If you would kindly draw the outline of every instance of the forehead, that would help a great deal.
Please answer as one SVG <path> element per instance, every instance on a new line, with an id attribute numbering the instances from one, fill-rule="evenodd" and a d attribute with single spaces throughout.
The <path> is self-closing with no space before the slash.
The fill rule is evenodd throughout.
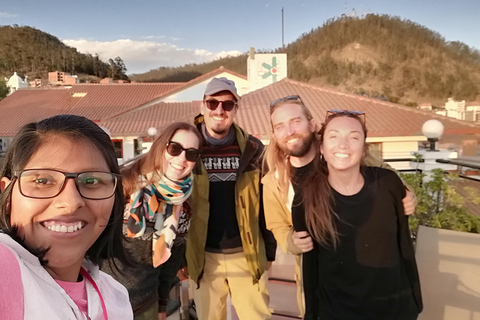
<path id="1" fill-rule="evenodd" d="M 343 131 L 350 131 L 348 132 L 355 131 L 362 132 L 363 134 L 363 128 L 361 123 L 359 119 L 347 116 L 341 116 L 333 118 L 331 121 L 328 122 L 326 129 L 326 131 L 330 130 Z"/>
<path id="2" fill-rule="evenodd" d="M 176 131 L 174 135 L 172 136 L 171 140 L 180 144 L 185 148 L 198 148 L 199 144 L 199 141 L 197 135 L 190 131 L 181 129 Z"/>
<path id="3" fill-rule="evenodd" d="M 272 124 L 276 124 L 289 121 L 296 118 L 307 119 L 305 114 L 301 106 L 297 104 L 285 104 L 275 109 L 271 116 Z"/>
<path id="4" fill-rule="evenodd" d="M 34 168 L 43 168 L 58 169 L 67 172 L 77 172 L 91 170 L 106 171 L 110 171 L 106 161 L 102 153 L 90 141 L 83 139 L 75 139 L 63 136 L 51 136 L 41 143 L 23 169 Z"/>
<path id="5" fill-rule="evenodd" d="M 216 99 L 220 101 L 231 100 L 236 101 L 236 99 L 234 95 L 231 92 L 227 91 L 222 91 L 211 95 L 207 95 L 205 96 L 205 100 L 212 99 Z"/>

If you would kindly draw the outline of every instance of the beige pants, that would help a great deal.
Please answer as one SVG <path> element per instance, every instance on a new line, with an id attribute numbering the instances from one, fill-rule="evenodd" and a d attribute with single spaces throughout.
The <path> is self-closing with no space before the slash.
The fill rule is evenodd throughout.
<path id="1" fill-rule="evenodd" d="M 207 251 L 203 277 L 200 279 L 200 286 L 197 290 L 197 284 L 191 280 L 198 318 L 200 320 L 227 320 L 227 308 L 226 304 L 228 294 L 230 294 L 231 300 L 238 316 L 240 320 L 263 320 L 271 318 L 271 314 L 268 308 L 269 298 L 267 288 L 267 276 L 265 272 L 258 283 L 253 284 L 252 277 L 248 269 L 247 262 L 244 253 L 224 254 L 208 253 Z"/>

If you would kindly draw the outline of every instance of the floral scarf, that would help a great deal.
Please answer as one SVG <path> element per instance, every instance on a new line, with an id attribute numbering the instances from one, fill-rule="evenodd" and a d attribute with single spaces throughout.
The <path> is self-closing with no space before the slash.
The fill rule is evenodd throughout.
<path id="1" fill-rule="evenodd" d="M 127 220 L 127 236 L 132 238 L 141 237 L 144 233 L 146 229 L 146 222 L 155 222 L 154 228 L 152 248 L 153 251 L 152 256 L 154 268 L 167 261 L 171 255 L 171 247 L 176 236 L 183 202 L 187 200 L 191 193 L 193 184 L 193 175 L 191 175 L 183 180 L 173 180 L 163 175 L 159 181 L 148 184 L 131 195 L 129 206 L 129 214 Z M 146 179 L 152 178 L 152 174 L 147 174 Z"/>

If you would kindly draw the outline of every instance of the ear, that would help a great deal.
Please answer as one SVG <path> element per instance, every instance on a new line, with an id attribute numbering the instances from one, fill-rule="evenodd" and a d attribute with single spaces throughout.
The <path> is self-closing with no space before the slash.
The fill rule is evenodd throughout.
<path id="1" fill-rule="evenodd" d="M 200 107 L 200 114 L 203 115 L 205 114 L 204 109 L 205 111 L 205 103 L 203 100 Z"/>
<path id="2" fill-rule="evenodd" d="M 318 132 L 317 124 L 315 119 L 311 119 L 310 121 L 310 125 L 311 129 L 310 129 L 312 133 L 314 132 Z"/>
<path id="3" fill-rule="evenodd" d="M 3 192 L 8 186 L 11 182 L 11 180 L 5 177 L 2 177 L 0 181 L 0 191 Z"/>

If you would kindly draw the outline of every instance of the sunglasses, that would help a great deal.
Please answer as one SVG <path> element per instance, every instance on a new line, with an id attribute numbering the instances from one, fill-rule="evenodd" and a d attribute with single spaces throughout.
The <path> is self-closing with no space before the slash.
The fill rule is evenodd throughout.
<path id="1" fill-rule="evenodd" d="M 236 106 L 237 104 L 238 103 L 232 100 L 219 101 L 215 99 L 209 99 L 204 101 L 208 109 L 212 110 L 212 111 L 216 110 L 219 105 L 222 104 L 222 106 L 223 110 L 228 112 L 233 110 Z"/>
<path id="2" fill-rule="evenodd" d="M 366 116 L 365 112 L 361 111 L 349 110 L 335 109 L 331 109 L 333 110 L 328 110 L 326 116 L 326 120 L 329 116 L 334 115 L 339 115 L 356 116 L 362 118 L 363 116 L 363 121 L 365 125 L 366 121 Z"/>
<path id="3" fill-rule="evenodd" d="M 186 160 L 192 162 L 196 162 L 198 158 L 199 158 L 201 154 L 201 150 L 193 148 L 185 148 L 180 144 L 176 142 L 170 141 L 167 144 L 167 151 L 169 155 L 174 156 L 179 156 L 184 150 L 185 152 L 185 156 Z"/>
<path id="4" fill-rule="evenodd" d="M 302 100 L 299 95 L 291 95 L 289 96 L 288 96 L 278 99 L 275 100 L 270 103 L 270 108 L 272 108 L 277 104 L 284 101 L 299 101 L 303 103 Z"/>

